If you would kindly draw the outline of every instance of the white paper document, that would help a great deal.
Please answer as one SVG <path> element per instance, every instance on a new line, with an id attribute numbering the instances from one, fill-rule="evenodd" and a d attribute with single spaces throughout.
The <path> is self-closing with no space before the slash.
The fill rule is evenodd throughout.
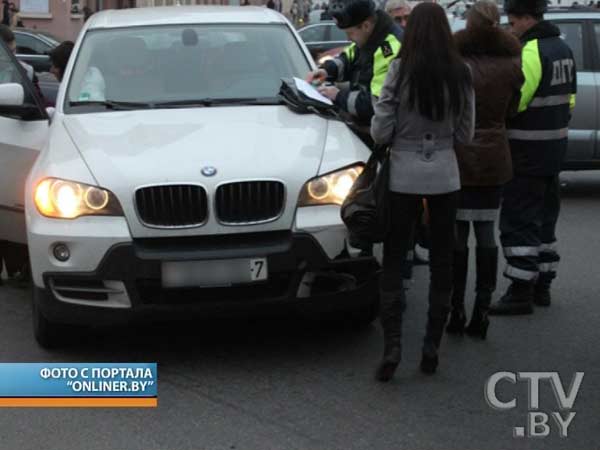
<path id="1" fill-rule="evenodd" d="M 331 100 L 319 93 L 317 89 L 307 82 L 299 78 L 294 77 L 294 81 L 297 89 L 308 97 L 312 99 L 323 103 L 331 106 L 333 103 Z"/>

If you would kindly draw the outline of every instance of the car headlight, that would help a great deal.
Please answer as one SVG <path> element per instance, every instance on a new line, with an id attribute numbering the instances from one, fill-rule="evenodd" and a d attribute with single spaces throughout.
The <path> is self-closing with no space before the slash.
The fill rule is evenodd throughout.
<path id="1" fill-rule="evenodd" d="M 318 177 L 308 181 L 304 186 L 300 194 L 298 206 L 324 205 L 331 204 L 341 205 L 349 193 L 351 188 L 355 181 L 363 170 L 364 166 L 360 164 Z"/>
<path id="2" fill-rule="evenodd" d="M 87 215 L 97 215 L 118 216 L 123 215 L 122 209 L 114 194 L 98 187 L 54 178 L 47 178 L 38 183 L 35 189 L 34 202 L 39 212 L 46 217 L 71 219 Z"/>

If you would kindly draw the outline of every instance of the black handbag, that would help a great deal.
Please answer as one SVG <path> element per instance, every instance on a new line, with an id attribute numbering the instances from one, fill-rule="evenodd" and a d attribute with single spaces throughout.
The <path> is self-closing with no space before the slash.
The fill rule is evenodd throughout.
<path id="1" fill-rule="evenodd" d="M 373 152 L 367 162 L 363 171 L 356 180 L 341 207 L 341 217 L 350 232 L 350 245 L 359 248 L 364 248 L 369 245 L 382 242 L 386 239 L 389 229 L 389 206 L 388 202 L 389 162 L 389 156 L 387 152 Z"/>

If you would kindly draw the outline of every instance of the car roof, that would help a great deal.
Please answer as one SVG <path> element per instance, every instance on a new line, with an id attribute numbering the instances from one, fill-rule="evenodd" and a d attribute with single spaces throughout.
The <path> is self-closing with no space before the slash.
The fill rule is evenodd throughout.
<path id="1" fill-rule="evenodd" d="M 297 31 L 301 31 L 307 28 L 312 27 L 318 25 L 336 25 L 336 23 L 334 21 L 330 20 L 321 20 L 323 21 L 319 21 L 312 23 L 310 23 L 304 26 Z"/>
<path id="2" fill-rule="evenodd" d="M 109 28 L 120 28 L 151 25 L 205 24 L 221 24 L 225 23 L 236 24 L 255 24 L 288 23 L 284 16 L 268 8 L 247 6 L 240 7 L 222 6 L 172 6 L 174 7 L 137 8 L 118 10 L 107 10 L 96 13 L 90 17 L 88 29 Z"/>
<path id="3" fill-rule="evenodd" d="M 45 34 L 46 33 L 39 30 L 27 28 L 23 28 L 19 27 L 20 28 L 16 28 L 12 29 L 13 33 L 17 34 L 18 33 L 25 33 L 29 34 L 40 35 L 44 36 Z"/>

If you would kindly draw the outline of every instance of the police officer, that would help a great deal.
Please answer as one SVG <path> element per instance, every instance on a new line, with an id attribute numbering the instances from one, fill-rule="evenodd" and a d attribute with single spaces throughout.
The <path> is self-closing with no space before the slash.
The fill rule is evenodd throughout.
<path id="1" fill-rule="evenodd" d="M 374 112 L 373 107 L 374 97 L 379 97 L 390 63 L 398 55 L 401 45 L 401 30 L 385 12 L 376 9 L 373 0 L 332 0 L 329 11 L 338 27 L 346 32 L 348 39 L 353 42 L 336 58 L 325 62 L 317 72 L 309 74 L 308 81 L 349 82 L 349 87 L 323 86 L 319 87 L 320 92 L 333 101 L 340 110 L 347 112 L 355 123 L 360 126 L 369 127 Z"/>
<path id="2" fill-rule="evenodd" d="M 515 118 L 510 120 L 507 127 L 513 162 L 514 177 L 505 188 L 500 220 L 501 240 L 507 263 L 504 275 L 512 281 L 508 291 L 490 310 L 490 314 L 529 314 L 533 312 L 533 303 L 542 306 L 550 306 L 550 285 L 556 274 L 556 268 L 560 258 L 556 250 L 555 228 L 559 214 L 560 205 L 558 176 L 567 147 L 568 127 L 571 111 L 574 106 L 576 87 L 576 68 L 571 50 L 561 38 L 559 29 L 542 18 L 546 8 L 546 0 L 505 0 L 505 8 L 512 30 L 520 39 L 523 45 L 522 56 L 522 67 L 525 79 L 521 92 L 519 112 Z"/>

